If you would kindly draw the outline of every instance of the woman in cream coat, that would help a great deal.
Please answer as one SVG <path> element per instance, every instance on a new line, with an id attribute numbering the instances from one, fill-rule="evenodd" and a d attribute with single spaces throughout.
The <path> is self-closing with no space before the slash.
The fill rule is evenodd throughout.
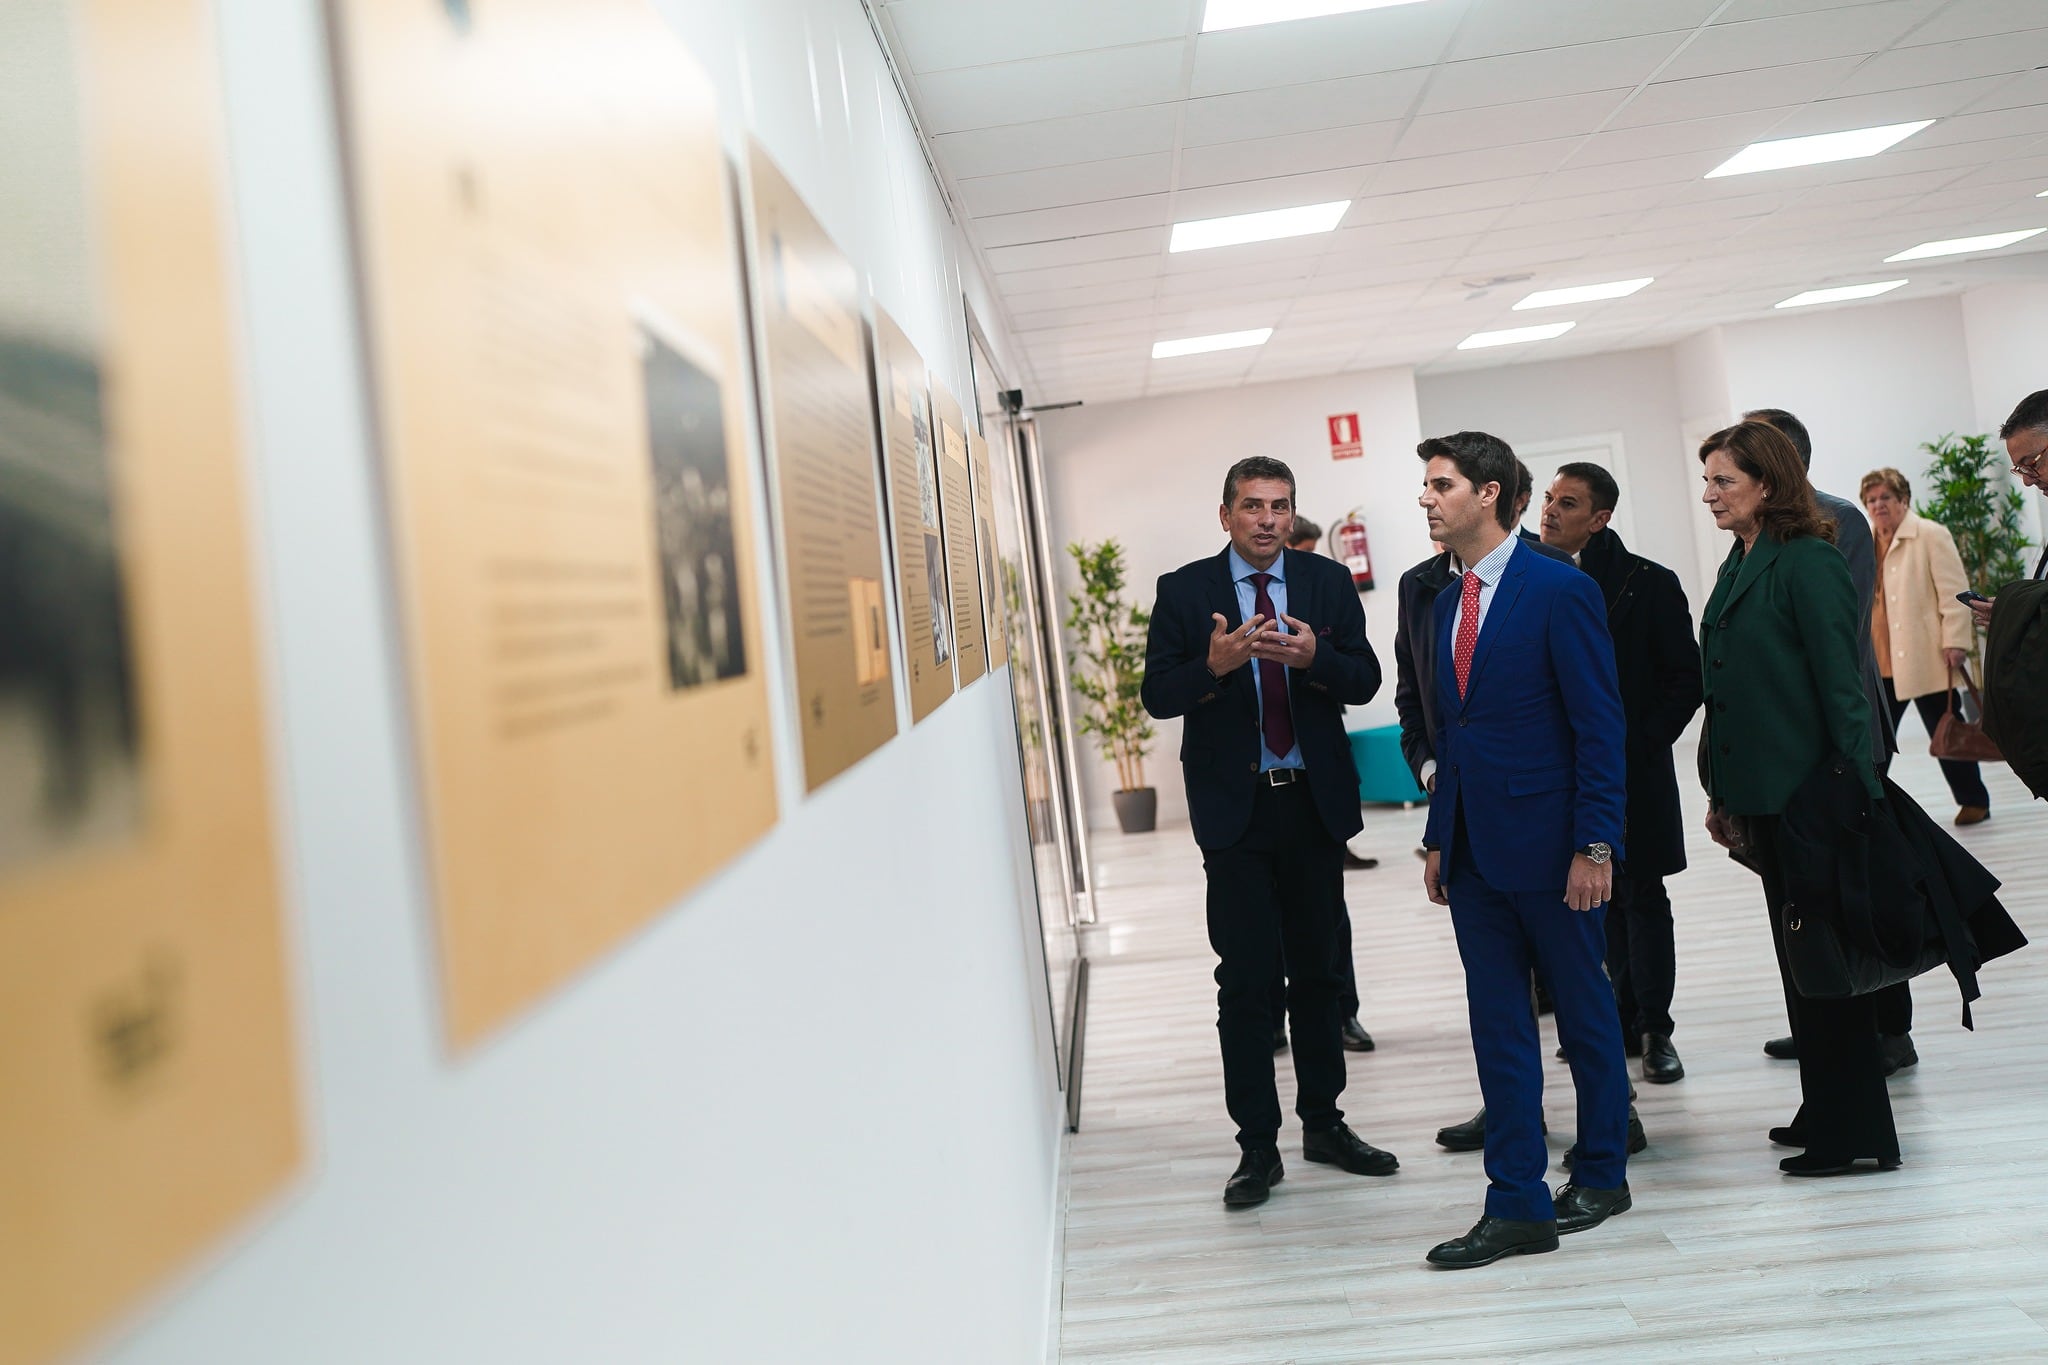
<path id="1" fill-rule="evenodd" d="M 1909 482 L 1899 470 L 1887 467 L 1864 475 L 1858 493 L 1875 531 L 1879 573 L 1871 620 L 1874 647 L 1895 726 L 1911 701 L 1931 734 L 1954 697 L 1955 672 L 1964 665 L 1973 635 L 1970 611 L 1956 597 L 1970 585 L 1949 529 L 1912 512 Z M 1959 808 L 1956 825 L 1976 824 L 1989 816 L 1989 796 L 1977 763 L 1942 760 L 1940 765 Z"/>

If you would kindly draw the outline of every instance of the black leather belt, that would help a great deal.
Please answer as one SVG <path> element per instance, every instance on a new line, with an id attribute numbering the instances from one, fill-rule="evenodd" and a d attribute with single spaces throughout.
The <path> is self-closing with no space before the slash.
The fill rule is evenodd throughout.
<path id="1" fill-rule="evenodd" d="M 1261 782 L 1274 787 L 1289 785 L 1306 779 L 1305 770 L 1297 768 L 1275 768 L 1261 772 L 1260 777 Z"/>

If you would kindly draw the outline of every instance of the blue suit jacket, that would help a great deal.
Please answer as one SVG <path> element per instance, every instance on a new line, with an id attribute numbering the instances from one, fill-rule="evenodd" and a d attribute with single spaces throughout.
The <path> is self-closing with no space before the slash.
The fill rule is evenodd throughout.
<path id="1" fill-rule="evenodd" d="M 1450 867 L 1460 804 L 1472 858 L 1484 880 L 1500 891 L 1563 893 L 1574 849 L 1599 841 L 1613 845 L 1617 859 L 1624 857 L 1626 732 L 1605 605 L 1598 583 L 1576 568 L 1518 546 L 1508 562 L 1480 629 L 1466 696 L 1459 698 L 1453 661 L 1453 625 L 1461 589 L 1454 581 L 1432 603 L 1436 625 L 1437 773 L 1425 841 L 1443 850 L 1443 866 Z"/>
<path id="2" fill-rule="evenodd" d="M 1180 754 L 1194 836 L 1204 849 L 1235 845 L 1249 825 L 1260 766 L 1260 717 L 1250 664 L 1217 679 L 1208 674 L 1206 661 L 1214 614 L 1222 614 L 1233 631 L 1243 622 L 1226 551 L 1161 576 L 1151 618 L 1141 699 L 1148 713 L 1156 718 L 1185 717 Z M 1367 641 L 1362 607 L 1347 570 L 1335 560 L 1311 553 L 1284 550 L 1289 615 L 1315 630 L 1319 645 L 1308 669 L 1289 671 L 1292 717 L 1316 810 L 1330 835 L 1341 842 L 1361 830 L 1359 781 L 1342 717 L 1344 705 L 1370 702 L 1381 682 L 1380 664 Z"/>

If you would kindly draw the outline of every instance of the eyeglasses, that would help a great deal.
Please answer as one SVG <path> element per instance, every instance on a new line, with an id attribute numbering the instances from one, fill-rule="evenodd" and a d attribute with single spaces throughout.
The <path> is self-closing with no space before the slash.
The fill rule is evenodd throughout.
<path id="1" fill-rule="evenodd" d="M 2011 472 L 2017 475 L 2034 475 L 2040 466 L 2044 453 L 2048 453 L 2048 442 L 2029 455 L 2014 457 L 2010 466 Z"/>

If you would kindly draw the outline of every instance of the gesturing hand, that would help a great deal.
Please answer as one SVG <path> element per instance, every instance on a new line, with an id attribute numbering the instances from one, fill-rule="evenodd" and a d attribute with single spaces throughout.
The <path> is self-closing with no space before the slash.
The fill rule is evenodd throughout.
<path id="1" fill-rule="evenodd" d="M 1220 677 L 1242 667 L 1252 656 L 1254 639 L 1270 625 L 1262 615 L 1253 615 L 1237 632 L 1230 631 L 1225 616 L 1212 612 L 1215 628 L 1209 641 L 1207 667 L 1212 674 Z"/>
<path id="2" fill-rule="evenodd" d="M 1304 623 L 1283 613 L 1280 618 L 1288 626 L 1288 633 L 1272 630 L 1264 632 L 1252 643 L 1252 653 L 1257 658 L 1275 660 L 1290 668 L 1305 669 L 1310 666 L 1317 648 L 1317 638 L 1311 628 Z"/>
<path id="3" fill-rule="evenodd" d="M 1611 863 L 1596 863 L 1584 854 L 1574 854 L 1568 877 L 1566 903 L 1572 910 L 1583 912 L 1605 904 L 1611 897 L 1613 869 Z"/>

